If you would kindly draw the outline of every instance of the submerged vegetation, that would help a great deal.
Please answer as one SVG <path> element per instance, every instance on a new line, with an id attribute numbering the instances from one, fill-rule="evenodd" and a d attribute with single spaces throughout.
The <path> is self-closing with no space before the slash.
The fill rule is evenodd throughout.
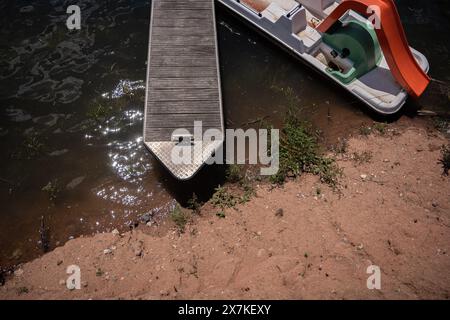
<path id="1" fill-rule="evenodd" d="M 42 140 L 41 136 L 36 133 L 32 133 L 28 134 L 25 134 L 22 143 L 16 151 L 12 155 L 12 159 L 28 160 L 35 159 L 41 157 L 45 152 L 45 145 Z"/>
<path id="2" fill-rule="evenodd" d="M 112 113 L 112 109 L 111 107 L 107 107 L 103 104 L 97 101 L 95 101 L 90 107 L 86 115 L 88 118 L 93 120 L 98 123 L 103 123 L 110 117 Z"/>
<path id="3" fill-rule="evenodd" d="M 53 180 L 48 182 L 47 185 L 42 188 L 42 191 L 46 192 L 48 195 L 48 197 L 51 202 L 55 202 L 61 190 L 59 183 L 60 182 L 56 179 Z"/>

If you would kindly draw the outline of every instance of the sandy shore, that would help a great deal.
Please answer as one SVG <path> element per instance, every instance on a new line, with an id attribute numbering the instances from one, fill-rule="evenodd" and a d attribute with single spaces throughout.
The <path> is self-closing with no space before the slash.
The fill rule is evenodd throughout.
<path id="1" fill-rule="evenodd" d="M 319 182 L 315 176 L 307 175 L 287 183 L 283 188 L 274 188 L 265 184 L 256 186 L 257 196 L 247 203 L 225 211 L 225 218 L 216 217 L 217 210 L 207 203 L 203 208 L 200 216 L 195 217 L 186 227 L 185 233 L 181 234 L 169 226 L 156 233 L 161 226 L 146 226 L 124 234 L 110 233 L 75 239 L 36 260 L 21 266 L 0 289 L 0 299 L 115 299 L 120 298 L 143 299 L 231 299 L 235 298 L 252 299 L 411 299 L 436 298 L 449 299 L 450 293 L 450 177 L 443 177 L 440 163 L 440 147 L 448 142 L 442 136 L 423 127 L 408 123 L 385 135 L 375 134 L 350 138 L 347 152 L 338 156 L 338 163 L 344 172 L 340 192 L 334 192 Z M 65 287 L 66 269 L 70 265 L 78 265 L 81 269 L 82 289 L 70 291 Z M 368 290 L 366 284 L 368 276 L 366 268 L 374 264 L 381 268 L 381 290 Z"/>

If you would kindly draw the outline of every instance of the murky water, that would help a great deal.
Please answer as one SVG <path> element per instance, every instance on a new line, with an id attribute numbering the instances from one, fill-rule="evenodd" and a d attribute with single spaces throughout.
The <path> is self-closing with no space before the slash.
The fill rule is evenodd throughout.
<path id="1" fill-rule="evenodd" d="M 78 235 L 106 231 L 117 227 L 123 229 L 142 215 L 157 216 L 165 213 L 178 201 L 184 201 L 194 192 L 206 200 L 215 186 L 223 181 L 223 167 L 205 168 L 193 182 L 180 183 L 171 178 L 143 147 L 141 137 L 143 121 L 144 94 L 150 1 L 78 1 L 83 13 L 82 31 L 68 31 L 65 26 L 67 1 L 48 1 L 0 1 L 0 147 L 2 151 L 0 158 L 0 265 L 9 265 L 28 260 L 40 254 L 47 246 L 51 249 Z M 297 104 L 301 116 L 310 120 L 324 132 L 325 141 L 332 142 L 360 127 L 362 123 L 370 123 L 373 115 L 353 98 L 285 53 L 219 7 L 217 16 L 225 116 L 228 127 L 256 127 L 263 121 L 279 127 L 289 106 Z M 430 59 L 433 77 L 449 82 L 448 46 L 446 38 L 432 38 L 436 33 L 443 34 L 450 32 L 449 11 L 446 1 L 398 1 L 412 45 L 424 52 Z M 448 86 L 434 84 L 420 103 L 428 108 L 444 109 L 448 104 Z M 42 238 L 49 239 L 49 243 L 41 243 Z"/>

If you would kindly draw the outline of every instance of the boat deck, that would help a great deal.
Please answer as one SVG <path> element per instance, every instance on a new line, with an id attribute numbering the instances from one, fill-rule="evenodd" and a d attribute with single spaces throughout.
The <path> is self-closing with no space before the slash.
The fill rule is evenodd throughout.
<path id="1" fill-rule="evenodd" d="M 201 158 L 203 154 L 212 154 L 223 144 L 223 138 L 203 145 L 201 154 L 193 149 L 193 145 L 202 141 L 192 141 L 192 156 L 196 159 L 189 164 L 175 164 L 171 158 L 172 150 L 180 141 L 180 137 L 172 135 L 175 129 L 185 128 L 193 138 L 194 121 L 201 121 L 203 132 L 207 129 L 218 129 L 223 134 L 224 129 L 223 122 L 217 42 L 214 7 L 214 0 L 153 0 L 152 4 L 147 79 L 146 105 L 144 125 L 144 141 L 149 150 L 163 163 L 176 178 L 183 180 L 191 178 L 200 168 L 206 160 Z"/>

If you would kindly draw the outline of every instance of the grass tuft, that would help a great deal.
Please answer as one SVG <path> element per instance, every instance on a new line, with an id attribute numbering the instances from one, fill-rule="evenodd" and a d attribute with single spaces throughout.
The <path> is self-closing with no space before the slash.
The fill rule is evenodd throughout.
<path id="1" fill-rule="evenodd" d="M 23 287 L 19 287 L 17 290 L 17 294 L 20 295 L 29 293 L 29 289 L 26 287 L 22 286 Z"/>
<path id="2" fill-rule="evenodd" d="M 442 157 L 439 161 L 441 164 L 443 168 L 443 174 L 447 176 L 449 175 L 450 167 L 450 145 L 446 145 L 448 146 L 443 146 L 441 151 Z"/>
<path id="3" fill-rule="evenodd" d="M 189 220 L 189 217 L 182 211 L 181 207 L 177 204 L 170 213 L 170 217 L 177 227 L 180 233 L 183 233 L 186 225 Z"/>
<path id="4" fill-rule="evenodd" d="M 195 214 L 199 215 L 201 211 L 202 204 L 195 193 L 193 193 L 192 198 L 188 200 L 188 202 L 187 204 L 189 209 L 191 209 Z"/>
<path id="5" fill-rule="evenodd" d="M 224 211 L 220 211 L 216 213 L 216 216 L 223 219 L 223 218 L 227 217 L 226 216 Z"/>
<path id="6" fill-rule="evenodd" d="M 365 136 L 369 136 L 372 132 L 372 128 L 370 126 L 366 126 L 364 125 L 360 127 L 359 130 L 360 135 Z"/>
<path id="7" fill-rule="evenodd" d="M 237 183 L 242 181 L 244 177 L 242 173 L 241 166 L 236 164 L 232 164 L 228 166 L 226 173 L 226 178 L 228 182 L 233 183 Z"/>
<path id="8" fill-rule="evenodd" d="M 385 135 L 387 133 L 387 129 L 388 125 L 385 123 L 374 123 L 373 128 L 381 135 Z"/>
<path id="9" fill-rule="evenodd" d="M 440 117 L 437 117 L 433 118 L 433 124 L 434 128 L 438 130 L 440 132 L 446 134 L 447 132 L 450 128 L 450 123 L 447 119 Z"/>
<path id="10" fill-rule="evenodd" d="M 337 143 L 336 145 L 332 147 L 332 151 L 336 154 L 342 154 L 340 155 L 347 153 L 349 144 L 348 141 L 348 139 L 343 138 L 339 138 Z"/>
<path id="11" fill-rule="evenodd" d="M 243 181 L 242 185 L 243 193 L 239 199 L 239 203 L 242 204 L 249 202 L 253 196 L 254 197 L 256 194 L 256 192 L 253 186 L 250 182 L 246 181 Z"/>
<path id="12" fill-rule="evenodd" d="M 352 159 L 356 162 L 355 163 L 359 165 L 366 163 L 368 163 L 372 160 L 373 156 L 373 153 L 369 151 L 364 151 L 360 153 L 356 152 L 355 151 L 352 155 Z"/>
<path id="13" fill-rule="evenodd" d="M 211 203 L 214 207 L 218 207 L 222 209 L 235 207 L 234 206 L 237 204 L 238 200 L 236 197 L 225 188 L 221 186 L 218 186 L 215 190 L 215 192 L 212 197 L 211 202 Z"/>
<path id="14" fill-rule="evenodd" d="M 318 133 L 313 130 L 310 124 L 301 121 L 291 114 L 286 121 L 283 129 L 280 135 L 280 167 L 278 173 L 271 177 L 271 182 L 279 184 L 284 183 L 287 177 L 294 177 L 299 176 L 304 173 L 311 173 L 319 176 L 322 182 L 328 184 L 331 188 L 336 188 L 338 184 L 338 178 L 341 176 L 342 172 L 338 167 L 334 159 L 326 157 L 321 154 L 318 142 Z"/>

